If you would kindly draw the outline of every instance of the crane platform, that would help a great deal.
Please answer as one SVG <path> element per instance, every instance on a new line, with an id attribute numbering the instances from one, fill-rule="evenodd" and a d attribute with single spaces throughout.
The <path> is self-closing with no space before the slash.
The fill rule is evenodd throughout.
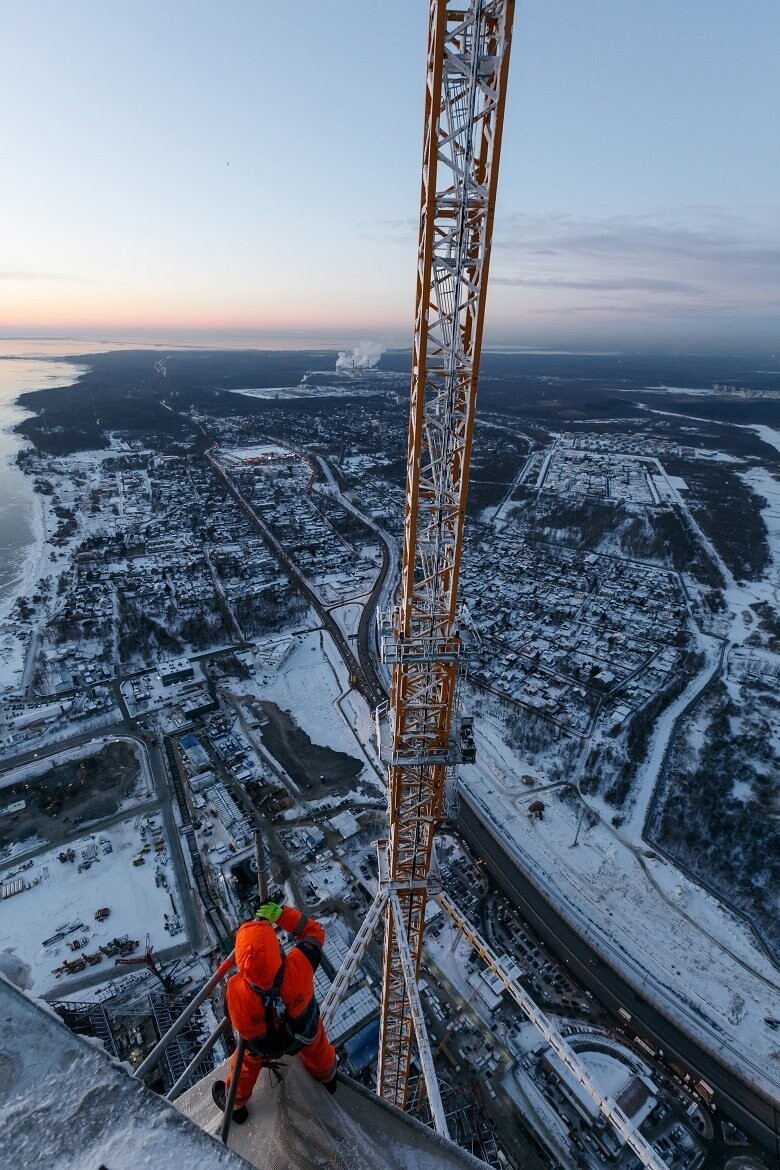
<path id="1" fill-rule="evenodd" d="M 382 1100 L 361 1085 L 340 1073 L 336 1095 L 332 1096 L 305 1071 L 296 1057 L 287 1057 L 281 1083 L 272 1083 L 270 1072 L 262 1072 L 248 1106 L 249 1117 L 243 1125 L 231 1125 L 227 1147 L 259 1170 L 331 1170 L 424 1170 L 485 1170 L 485 1164 L 426 1126 Z M 173 1103 L 199 1127 L 212 1134 L 218 1132 L 223 1117 L 211 1098 L 212 1082 L 226 1079 L 227 1061 Z"/>
<path id="2" fill-rule="evenodd" d="M 214 1135 L 222 1118 L 211 1098 L 211 1082 L 225 1077 L 225 1066 L 220 1066 L 171 1105 L 129 1073 L 129 1067 L 110 1058 L 100 1043 L 73 1034 L 48 1005 L 31 998 L 0 973 L 0 1115 L 4 1119 L 0 1136 L 0 1163 L 10 1167 L 38 1166 L 69 1170 L 104 1167 L 116 1170 L 182 1165 L 191 1170 L 240 1170 L 248 1164 L 262 1170 L 366 1170 L 484 1170 L 484 1164 L 419 1122 L 407 1116 L 346 1077 L 340 1077 L 337 1094 L 332 1097 L 291 1057 L 282 1084 L 271 1086 L 268 1073 L 262 1074 L 251 1100 L 247 1124 L 231 1126 L 227 1150 Z"/>
<path id="3" fill-rule="evenodd" d="M 44 1170 L 96 1170 L 100 1165 L 115 1170 L 138 1170 L 142 1167 L 186 1166 L 188 1170 L 244 1170 L 246 1163 L 191 1124 L 184 1115 L 130 1075 L 127 1067 L 110 1058 L 99 1043 L 74 1034 L 46 1004 L 30 998 L 0 973 L 0 1164 L 9 1168 L 40 1167 Z"/>

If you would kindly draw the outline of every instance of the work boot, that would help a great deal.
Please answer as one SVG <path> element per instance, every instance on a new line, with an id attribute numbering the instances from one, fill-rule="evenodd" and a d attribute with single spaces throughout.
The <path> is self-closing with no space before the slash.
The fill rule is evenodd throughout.
<path id="1" fill-rule="evenodd" d="M 215 1081 L 212 1086 L 212 1097 L 215 1103 L 224 1115 L 227 1101 L 227 1089 L 225 1081 Z M 245 1105 L 233 1110 L 232 1119 L 236 1124 L 241 1124 L 245 1123 L 248 1117 L 248 1111 Z"/>

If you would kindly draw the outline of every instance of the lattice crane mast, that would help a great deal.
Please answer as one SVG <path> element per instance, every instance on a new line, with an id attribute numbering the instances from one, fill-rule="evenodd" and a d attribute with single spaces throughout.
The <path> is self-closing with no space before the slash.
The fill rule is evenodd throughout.
<path id="1" fill-rule="evenodd" d="M 430 0 L 423 161 L 400 606 L 381 619 L 384 658 L 392 664 L 390 701 L 389 840 L 379 843 L 379 890 L 320 1006 L 324 1023 L 332 1022 L 375 931 L 384 922 L 384 962 L 377 1085 L 379 1094 L 403 1109 L 406 1102 L 412 1046 L 415 1039 L 435 1129 L 447 1137 L 448 1128 L 417 988 L 427 900 L 431 893 L 552 1048 L 648 1170 L 667 1168 L 615 1101 L 601 1092 L 557 1029 L 505 970 L 502 962 L 431 877 L 434 834 L 443 810 L 460 650 L 457 592 L 509 56 L 515 0 Z M 135 1072 L 142 1077 L 233 965 L 231 954 Z M 221 1020 L 167 1096 L 174 1100 L 229 1022 Z M 227 1137 L 233 1101 L 228 1100 L 221 1133 Z"/>
<path id="2" fill-rule="evenodd" d="M 457 591 L 506 88 L 514 0 L 430 0 L 422 180 L 400 606 L 384 622 L 383 654 L 392 665 L 390 702 L 389 839 L 379 867 L 389 892 L 384 911 L 384 969 L 378 1081 L 379 1094 L 403 1108 L 419 1003 L 416 993 L 434 836 L 443 808 L 454 698 L 461 645 L 458 628 Z"/>

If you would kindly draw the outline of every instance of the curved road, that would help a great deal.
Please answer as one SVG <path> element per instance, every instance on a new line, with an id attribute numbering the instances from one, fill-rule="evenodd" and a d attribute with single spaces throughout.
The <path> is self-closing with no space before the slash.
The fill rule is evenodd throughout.
<path id="1" fill-rule="evenodd" d="M 746 1130 L 769 1149 L 776 1151 L 777 1121 L 774 1103 L 743 1082 L 729 1069 L 704 1050 L 652 1005 L 640 997 L 556 911 L 530 882 L 513 860 L 501 850 L 496 840 L 461 794 L 458 827 L 467 842 L 485 862 L 489 873 L 540 936 L 570 967 L 579 980 L 614 1013 L 621 1007 L 629 1011 L 642 1034 L 650 1038 L 688 1072 L 702 1078 L 716 1090 L 716 1101 Z"/>
<path id="2" fill-rule="evenodd" d="M 382 553 L 382 566 L 374 586 L 364 606 L 360 617 L 357 634 L 357 649 L 363 672 L 371 679 L 374 693 L 379 696 L 374 703 L 375 706 L 387 699 L 387 691 L 374 665 L 374 659 L 369 642 L 372 633 L 376 631 L 376 610 L 391 566 L 395 560 L 389 548 L 389 543 L 384 535 L 379 533 Z"/>
<path id="3" fill-rule="evenodd" d="M 372 707 L 381 702 L 384 696 L 372 667 L 371 676 L 364 670 L 364 666 L 354 655 L 342 631 L 311 585 L 287 554 L 278 540 L 252 507 L 244 498 L 219 463 L 207 452 L 205 456 L 213 470 L 224 484 L 229 493 L 242 509 L 290 578 L 318 615 L 324 627 L 332 638 L 341 657 L 354 680 L 356 687 Z"/>
<path id="4" fill-rule="evenodd" d="M 362 610 L 357 633 L 357 649 L 361 667 L 375 694 L 380 697 L 375 700 L 374 705 L 387 699 L 387 691 L 374 665 L 374 657 L 369 644 L 372 631 L 376 631 L 375 614 L 391 568 L 397 568 L 397 554 L 388 536 L 344 497 L 328 462 L 324 457 L 305 452 L 306 457 L 314 460 L 328 486 L 331 495 L 338 499 L 339 504 L 378 538 L 382 555 L 382 564 L 375 583 Z"/>

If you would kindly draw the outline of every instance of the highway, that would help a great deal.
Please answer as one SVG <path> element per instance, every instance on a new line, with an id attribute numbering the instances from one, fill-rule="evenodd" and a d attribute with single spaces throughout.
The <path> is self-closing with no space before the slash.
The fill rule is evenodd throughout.
<path id="1" fill-rule="evenodd" d="M 637 1031 L 663 1050 L 666 1060 L 671 1059 L 685 1070 L 705 1080 L 716 1092 L 715 1100 L 743 1128 L 775 1153 L 777 1136 L 777 1115 L 775 1103 L 741 1081 L 730 1068 L 722 1064 L 652 1005 L 640 997 L 624 978 L 605 963 L 601 957 L 535 888 L 513 860 L 504 852 L 461 793 L 458 827 L 467 842 L 485 862 L 489 874 L 547 945 L 568 965 L 575 976 L 614 1014 L 620 1006 L 630 1012 Z"/>
<path id="2" fill-rule="evenodd" d="M 181 835 L 173 814 L 173 798 L 163 756 L 156 742 L 145 745 L 154 778 L 171 859 L 174 866 L 179 893 L 177 904 L 185 923 L 187 932 L 193 951 L 198 951 L 209 941 L 196 908 L 196 899 L 182 849 Z"/>
<path id="3" fill-rule="evenodd" d="M 215 473 L 221 480 L 232 497 L 240 506 L 298 590 L 307 600 L 318 615 L 324 627 L 330 635 L 356 686 L 372 708 L 383 700 L 384 694 L 373 671 L 373 664 L 369 676 L 364 671 L 363 664 L 355 657 L 342 631 L 316 592 L 297 566 L 292 561 L 271 531 L 237 489 L 221 466 L 210 454 L 206 453 L 206 458 Z"/>
<path id="4" fill-rule="evenodd" d="M 362 609 L 357 632 L 357 651 L 363 673 L 370 682 L 375 706 L 387 698 L 387 692 L 374 664 L 374 655 L 371 648 L 371 637 L 376 631 L 376 611 L 388 580 L 395 581 L 398 571 L 398 553 L 390 537 L 372 521 L 356 508 L 342 493 L 334 477 L 328 461 L 320 455 L 311 456 L 306 453 L 308 458 L 313 458 L 325 478 L 330 494 L 337 498 L 342 507 L 352 515 L 375 535 L 379 543 L 382 556 L 382 564 L 374 585 Z"/>
<path id="5" fill-rule="evenodd" d="M 398 571 L 398 554 L 393 542 L 383 530 L 351 503 L 343 494 L 334 476 L 331 465 L 325 457 L 302 449 L 290 448 L 297 454 L 308 461 L 317 481 L 324 484 L 324 490 L 338 501 L 342 508 L 349 513 L 370 531 L 376 537 L 381 549 L 382 562 L 378 576 L 367 599 L 362 608 L 356 639 L 358 657 L 362 671 L 370 686 L 373 698 L 369 702 L 373 707 L 387 699 L 387 691 L 375 665 L 375 657 L 371 649 L 371 636 L 376 630 L 376 611 L 388 580 L 395 581 Z"/>

